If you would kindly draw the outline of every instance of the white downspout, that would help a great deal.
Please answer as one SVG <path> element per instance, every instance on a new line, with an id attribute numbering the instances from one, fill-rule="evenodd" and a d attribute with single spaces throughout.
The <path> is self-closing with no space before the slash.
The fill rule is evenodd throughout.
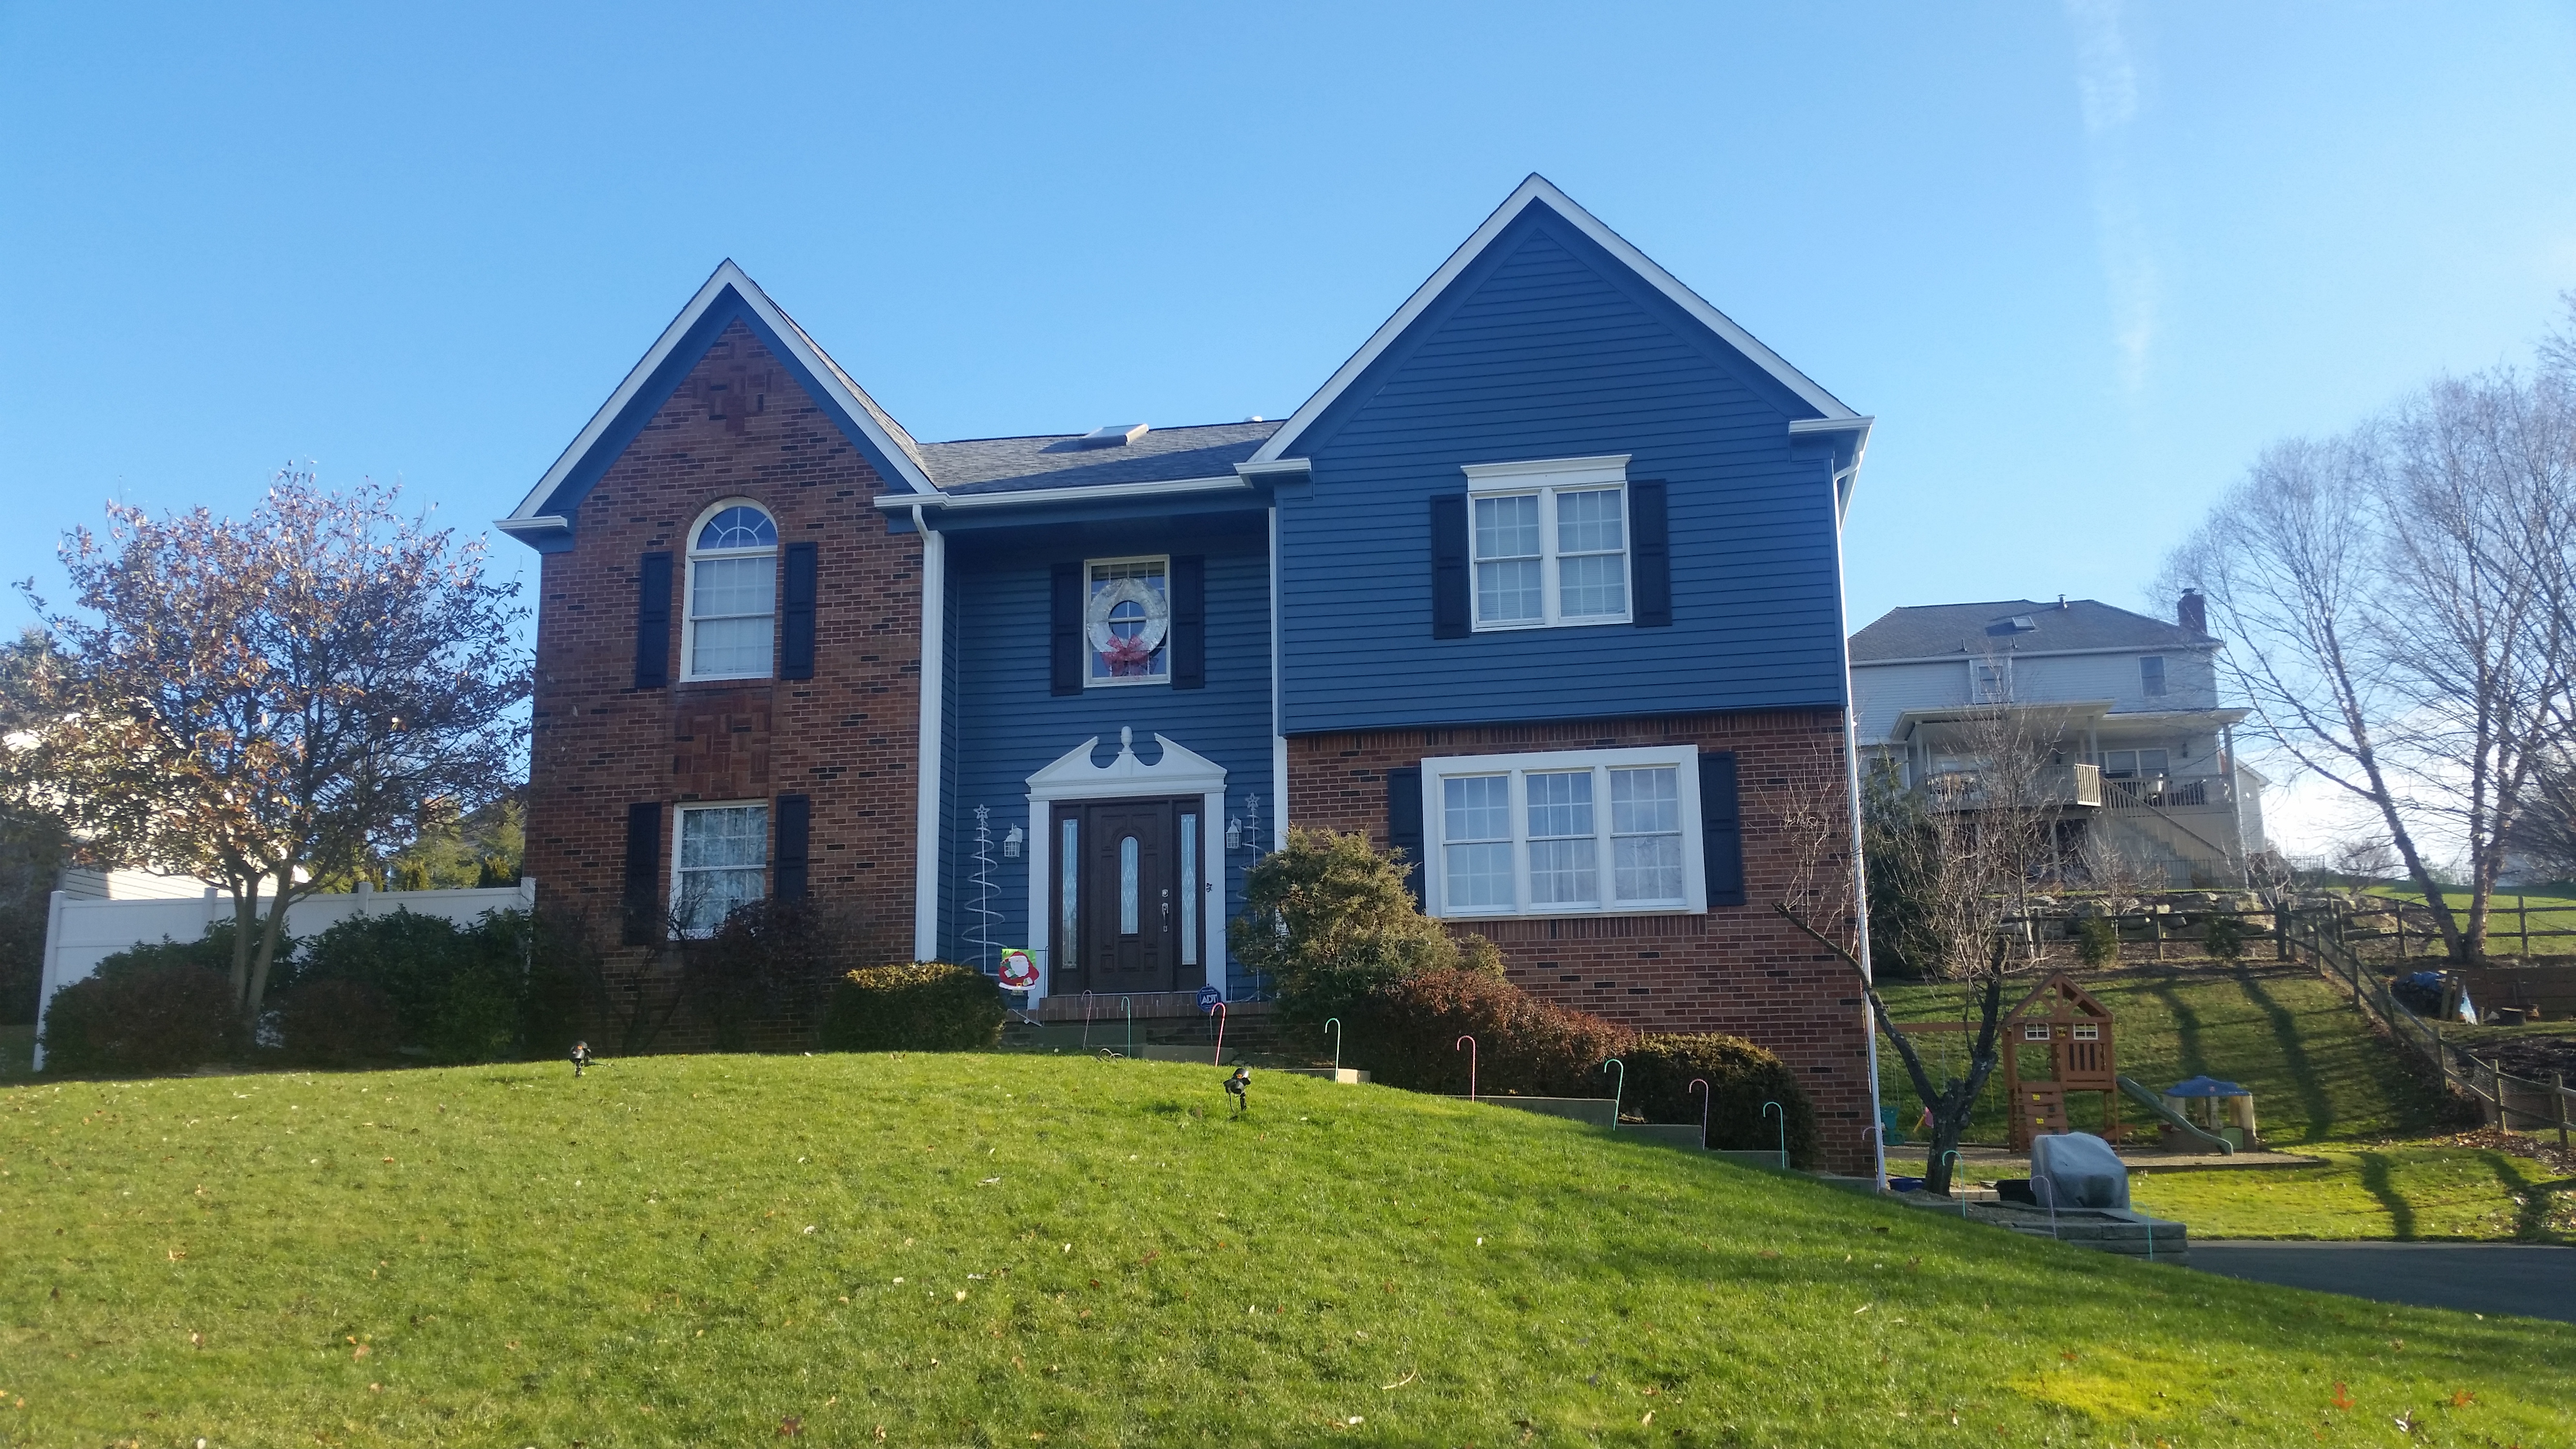
<path id="1" fill-rule="evenodd" d="M 940 871 L 938 841 L 944 744 L 942 727 L 945 656 L 944 537 L 928 527 L 921 507 L 912 509 L 914 524 L 922 539 L 922 623 L 919 680 L 917 843 L 913 953 L 915 960 L 934 960 L 938 953 Z"/>
<path id="2" fill-rule="evenodd" d="M 1836 547 L 1837 574 L 1836 627 L 1843 669 L 1846 777 L 1850 811 L 1851 861 L 1857 956 L 1866 981 L 1875 982 L 1871 960 L 1857 718 L 1850 670 L 1843 553 L 1841 495 L 1839 485 L 1829 480 L 1829 505 Z M 1863 1013 L 1869 1093 L 1868 1128 L 1873 1150 L 1874 1188 L 1883 1188 L 1887 1180 L 1885 1131 L 1880 1098 L 1877 1022 L 1864 1001 Z"/>
<path id="3" fill-rule="evenodd" d="M 1280 568 L 1278 503 L 1275 494 L 1267 514 L 1269 538 L 1268 569 L 1270 620 L 1271 707 L 1273 716 L 1272 769 L 1273 803 L 1271 849 L 1277 849 L 1289 823 L 1288 792 L 1288 743 L 1284 734 L 1283 656 L 1284 626 L 1280 609 Z"/>

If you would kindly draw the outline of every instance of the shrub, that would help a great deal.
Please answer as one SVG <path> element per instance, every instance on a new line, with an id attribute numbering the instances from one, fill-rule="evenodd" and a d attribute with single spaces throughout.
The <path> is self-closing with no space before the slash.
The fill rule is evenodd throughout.
<path id="1" fill-rule="evenodd" d="M 2106 915 L 2087 918 L 2077 923 L 2075 932 L 2079 959 L 2088 967 L 2100 968 L 2116 964 L 2119 958 L 2119 936 L 2117 922 Z"/>
<path id="2" fill-rule="evenodd" d="M 1644 1035 L 1631 1042 L 1622 1058 L 1626 1065 L 1626 1101 L 1650 1122 L 1698 1123 L 1704 1110 L 1698 1093 L 1689 1086 L 1694 1077 L 1708 1081 L 1706 1147 L 1733 1149 L 1769 1149 L 1778 1146 L 1783 1114 L 1765 1113 L 1764 1103 L 1779 1102 L 1785 1117 L 1791 1165 L 1806 1168 L 1817 1159 L 1821 1138 L 1814 1107 L 1792 1069 L 1770 1051 L 1737 1037 L 1718 1034 Z"/>
<path id="3" fill-rule="evenodd" d="M 1291 828 L 1279 849 L 1264 858 L 1247 873 L 1244 913 L 1228 927 L 1234 953 L 1243 966 L 1274 981 L 1284 1010 L 1302 1020 L 1347 1013 L 1379 986 L 1415 975 L 1463 968 L 1500 976 L 1500 951 L 1482 937 L 1456 938 L 1418 908 L 1405 880 L 1417 866 L 1396 852 L 1376 850 L 1364 835 Z"/>
<path id="4" fill-rule="evenodd" d="M 734 908 L 712 933 L 678 937 L 686 995 L 696 1011 L 714 1027 L 719 1049 L 744 1050 L 752 1026 L 759 1021 L 802 1016 L 832 977 L 848 967 L 846 944 L 853 934 L 809 900 L 761 899 Z"/>
<path id="5" fill-rule="evenodd" d="M 280 1030 L 286 1056 L 297 1064 L 328 1068 L 346 1068 L 374 1064 L 393 1056 L 401 1043 L 396 1012 L 382 992 L 362 983 L 339 979 L 314 979 L 285 994 L 279 1007 Z"/>
<path id="6" fill-rule="evenodd" d="M 941 962 L 919 962 L 863 968 L 847 972 L 832 994 L 822 1025 L 822 1043 L 826 1049 L 849 1051 L 960 1051 L 989 1049 L 998 1043 L 1006 1008 L 999 984 L 973 968 Z"/>
<path id="7" fill-rule="evenodd" d="M 2235 961 L 2242 957 L 2245 943 L 2251 933 L 2242 919 L 2231 915 L 2209 917 L 2204 927 L 2204 949 L 2209 956 L 2224 961 Z"/>
<path id="8" fill-rule="evenodd" d="M 135 1074 L 181 1072 L 242 1053 L 248 1041 L 227 974 L 195 963 L 186 956 L 193 946 L 165 943 L 113 955 L 92 976 L 59 990 L 47 1008 L 41 1036 L 48 1071 L 85 1074 Z"/>
<path id="9" fill-rule="evenodd" d="M 460 1063 L 511 1058 L 518 1053 L 523 934 L 509 922 L 491 917 L 464 929 L 444 919 L 398 909 L 391 914 L 352 916 L 312 938 L 300 955 L 289 988 L 298 990 L 326 979 L 366 986 L 381 994 L 393 1010 L 400 1046 L 419 1049 L 435 1062 Z"/>
<path id="10" fill-rule="evenodd" d="M 1618 1054 L 1630 1036 L 1602 1018 L 1542 1001 L 1496 974 L 1454 967 L 1382 982 L 1347 1011 L 1345 1063 L 1368 1069 L 1379 1083 L 1415 1090 L 1462 1094 L 1469 1088 L 1469 1053 L 1456 1047 L 1461 1034 L 1476 1038 L 1476 1089 L 1482 1094 L 1602 1096 L 1611 1088 L 1611 1077 L 1600 1070 L 1603 1060 Z"/>

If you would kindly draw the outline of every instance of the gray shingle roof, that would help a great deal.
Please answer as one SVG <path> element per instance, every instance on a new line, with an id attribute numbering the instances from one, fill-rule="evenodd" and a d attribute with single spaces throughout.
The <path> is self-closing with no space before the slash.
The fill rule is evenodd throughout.
<path id="1" fill-rule="evenodd" d="M 1234 465 L 1249 458 L 1282 423 L 1273 421 L 1154 428 L 1123 446 L 1095 448 L 1078 447 L 1079 434 L 964 440 L 921 445 L 920 452 L 929 475 L 943 492 L 970 494 L 1233 476 Z"/>
<path id="2" fill-rule="evenodd" d="M 1851 637 L 1848 654 L 1853 663 L 1976 654 L 1994 651 L 2036 652 L 2091 649 L 2208 647 L 2219 641 L 2168 622 L 2091 600 L 2071 599 L 2063 602 L 2012 600 L 1895 608 Z M 2030 628 L 2017 627 L 2016 620 L 2027 620 Z"/>

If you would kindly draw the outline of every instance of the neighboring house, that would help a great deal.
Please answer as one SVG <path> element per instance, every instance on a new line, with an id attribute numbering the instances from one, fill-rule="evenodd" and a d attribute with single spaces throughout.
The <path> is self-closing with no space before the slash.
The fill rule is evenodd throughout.
<path id="1" fill-rule="evenodd" d="M 703 930 L 741 900 L 805 894 L 854 914 L 879 959 L 949 958 L 993 969 L 1003 947 L 1030 947 L 1043 969 L 1031 999 L 1130 996 L 1168 1012 L 1199 990 L 1252 993 L 1226 944 L 1248 870 L 1290 824 L 1359 831 L 1429 864 L 1415 879 L 1428 911 L 1497 941 L 1516 981 L 1637 1027 L 1740 1032 L 1782 1052 L 1811 1084 L 1843 1165 L 1864 1161 L 1873 1095 L 1859 992 L 1773 916 L 1794 862 L 1754 797 L 1798 783 L 1848 799 L 1838 535 L 1870 425 L 1538 177 L 1533 176 L 1291 418 L 934 443 L 915 441 L 732 263 L 721 266 L 502 528 L 544 554 L 526 868 L 558 899 L 625 922 L 623 970 L 643 971 L 670 919 Z M 1260 339 L 1200 341 L 1212 354 Z"/>
<path id="2" fill-rule="evenodd" d="M 2222 705 L 2203 598 L 2186 591 L 2170 623 L 2090 600 L 2018 600 L 1896 608 L 1851 637 L 1849 652 L 1858 740 L 1869 763 L 1886 762 L 1908 788 L 1935 789 L 1943 778 L 1974 775 L 1980 718 L 1999 705 L 2016 713 L 2023 731 L 2064 767 L 2060 837 L 2071 861 L 2114 853 L 2129 870 L 2176 885 L 2244 884 L 2249 855 L 2263 851 L 2259 776 L 2237 760 L 2232 730 L 2248 711 Z"/>

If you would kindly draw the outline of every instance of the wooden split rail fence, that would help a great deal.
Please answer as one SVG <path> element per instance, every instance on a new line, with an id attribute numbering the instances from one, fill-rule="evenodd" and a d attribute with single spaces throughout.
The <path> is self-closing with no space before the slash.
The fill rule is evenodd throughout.
<path id="1" fill-rule="evenodd" d="M 2277 937 L 2293 953 L 2303 953 L 2323 975 L 2349 989 L 2355 1005 L 2377 1016 L 2394 1038 L 2426 1057 L 2448 1085 L 2475 1099 L 2499 1127 L 2512 1132 L 2519 1117 L 2526 1126 L 2555 1131 L 2562 1151 L 2570 1150 L 2571 1118 L 2576 1118 L 2576 1090 L 2568 1087 L 2563 1073 L 2554 1073 L 2547 1082 L 2516 1076 L 2444 1042 L 2442 1022 L 2421 1017 L 2394 996 L 2389 982 L 2351 951 L 2337 919 L 2318 913 L 2283 913 Z"/>

